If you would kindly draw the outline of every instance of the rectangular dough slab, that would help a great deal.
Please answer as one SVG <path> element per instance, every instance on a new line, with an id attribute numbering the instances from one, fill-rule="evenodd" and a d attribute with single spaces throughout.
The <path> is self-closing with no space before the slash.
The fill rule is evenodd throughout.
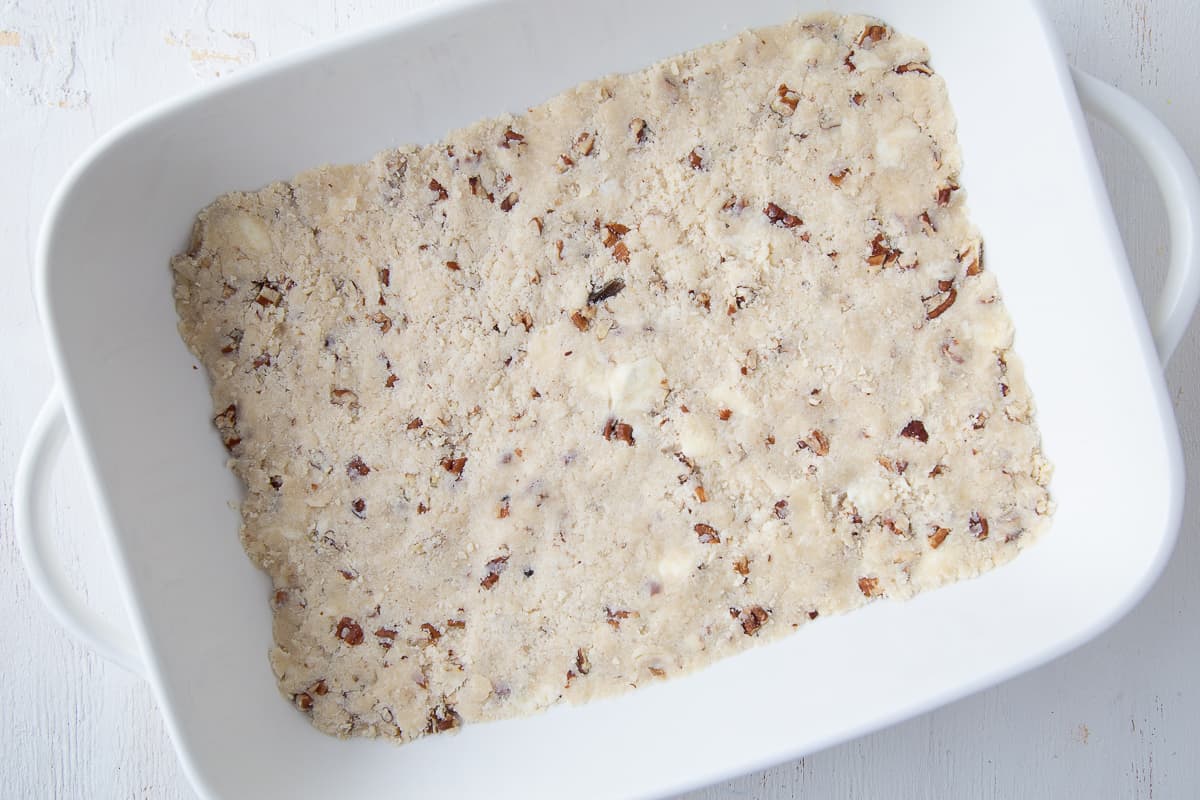
<path id="1" fill-rule="evenodd" d="M 664 680 L 834 614 L 972 577 L 1012 558 L 1047 526 L 1048 474 L 1010 324 L 957 181 L 961 162 L 946 90 L 921 43 L 868 18 L 823 15 L 741 35 L 629 74 L 584 84 L 520 115 L 481 121 L 431 145 L 384 152 L 367 165 L 320 168 L 255 192 L 225 194 L 200 214 L 189 250 L 173 260 L 181 334 L 212 376 L 215 423 L 246 486 L 241 535 L 248 555 L 273 578 L 274 643 L 270 658 L 282 692 L 323 732 L 411 739 L 468 722 L 506 718 Z"/>

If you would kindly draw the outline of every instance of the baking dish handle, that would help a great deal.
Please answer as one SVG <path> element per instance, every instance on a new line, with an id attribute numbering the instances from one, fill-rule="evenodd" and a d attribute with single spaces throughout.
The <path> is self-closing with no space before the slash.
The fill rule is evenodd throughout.
<path id="1" fill-rule="evenodd" d="M 1139 151 L 1156 179 L 1165 204 L 1170 234 L 1170 250 L 1168 270 L 1162 294 L 1151 311 L 1150 324 L 1161 361 L 1165 365 L 1182 339 L 1200 297 L 1200 183 L 1192 164 L 1179 142 L 1155 115 L 1127 94 L 1079 69 L 1071 67 L 1072 75 L 1081 104 L 1086 112 L 1110 125 Z"/>
<path id="2" fill-rule="evenodd" d="M 142 663 L 136 646 L 130 634 L 111 625 L 87 605 L 68 579 L 50 540 L 50 529 L 45 513 L 47 488 L 53 467 L 68 432 L 68 424 L 59 391 L 55 388 L 46 400 L 35 420 L 19 461 L 14 488 L 14 515 L 16 535 L 26 570 L 36 591 L 58 622 L 79 640 L 101 656 L 139 675 L 143 674 Z"/>

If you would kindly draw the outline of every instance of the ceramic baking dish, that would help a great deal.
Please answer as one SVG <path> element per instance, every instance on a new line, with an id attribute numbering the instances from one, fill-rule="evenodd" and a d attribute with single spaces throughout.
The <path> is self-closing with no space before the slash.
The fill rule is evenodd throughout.
<path id="1" fill-rule="evenodd" d="M 1114 89 L 1069 71 L 1044 15 L 1030 0 L 984 4 L 942 0 L 761 0 L 733 3 L 722 0 L 518 0 L 458 3 L 251 70 L 128 122 L 98 143 L 64 179 L 44 223 L 37 267 L 38 298 L 59 384 L 30 436 L 18 479 L 17 522 L 27 566 L 44 598 L 65 625 L 102 653 L 142 673 L 152 685 L 185 769 L 201 795 L 212 797 L 600 797 L 664 795 L 793 758 L 915 715 L 1044 662 L 1093 637 L 1132 607 L 1160 572 L 1179 526 L 1184 483 L 1180 447 L 1159 364 L 1181 337 L 1200 289 L 1196 265 L 1200 189 L 1183 153 L 1158 122 Z M 530 105 L 584 79 L 638 68 L 673 53 L 820 8 L 873 13 L 929 44 L 958 116 L 969 203 L 1011 312 L 1055 475 L 1057 517 L 1046 538 L 1007 567 L 905 603 L 881 602 L 681 678 L 613 699 L 398 746 L 383 742 L 341 741 L 318 734 L 277 693 L 265 654 L 271 637 L 267 579 L 250 565 L 237 538 L 239 489 L 211 427 L 208 386 L 176 333 L 168 259 L 184 247 L 195 212 L 225 190 L 256 187 L 324 162 L 358 162 L 395 143 L 430 141 L 477 118 Z M 1125 259 L 1077 98 L 1138 143 L 1164 189 L 1174 242 L 1166 294 L 1148 326 Z M 72 593 L 48 548 L 43 505 L 47 473 L 68 426 L 77 441 L 127 602 L 131 634 L 103 624 Z"/>

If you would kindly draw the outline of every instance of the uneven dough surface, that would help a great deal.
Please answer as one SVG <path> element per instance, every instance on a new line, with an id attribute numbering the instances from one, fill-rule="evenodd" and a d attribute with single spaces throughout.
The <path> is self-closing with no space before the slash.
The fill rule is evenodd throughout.
<path id="1" fill-rule="evenodd" d="M 960 159 L 948 97 L 923 45 L 868 18 L 824 15 L 742 35 L 630 74 L 587 83 L 521 115 L 482 121 L 432 145 L 385 152 L 366 165 L 321 168 L 255 192 L 226 194 L 200 214 L 189 251 L 173 260 L 181 334 L 212 376 L 215 422 L 246 489 L 241 536 L 249 556 L 273 578 L 274 646 L 269 655 L 282 692 L 324 732 L 410 739 L 470 722 L 510 717 L 664 680 L 833 614 L 968 578 L 1011 559 L 1045 527 L 1050 507 L 1040 441 L 1008 318 L 957 184 Z"/>

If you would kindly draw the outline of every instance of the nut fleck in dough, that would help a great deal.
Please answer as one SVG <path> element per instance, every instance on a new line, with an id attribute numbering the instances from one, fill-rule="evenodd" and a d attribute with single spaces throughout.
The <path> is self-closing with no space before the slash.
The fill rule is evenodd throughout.
<path id="1" fill-rule="evenodd" d="M 213 377 L 214 421 L 247 488 L 241 537 L 248 553 L 274 580 L 275 645 L 269 656 L 283 693 L 324 732 L 410 739 L 470 722 L 512 717 L 681 674 L 825 616 L 967 578 L 1011 559 L 1046 526 L 1048 472 L 1008 318 L 957 181 L 961 163 L 944 82 L 929 69 L 925 46 L 868 18 L 823 15 L 752 33 L 664 61 L 639 73 L 587 83 L 521 115 L 482 121 L 429 146 L 386 151 L 367 165 L 319 168 L 257 192 L 226 194 L 200 214 L 190 250 L 173 261 L 181 333 Z"/>

